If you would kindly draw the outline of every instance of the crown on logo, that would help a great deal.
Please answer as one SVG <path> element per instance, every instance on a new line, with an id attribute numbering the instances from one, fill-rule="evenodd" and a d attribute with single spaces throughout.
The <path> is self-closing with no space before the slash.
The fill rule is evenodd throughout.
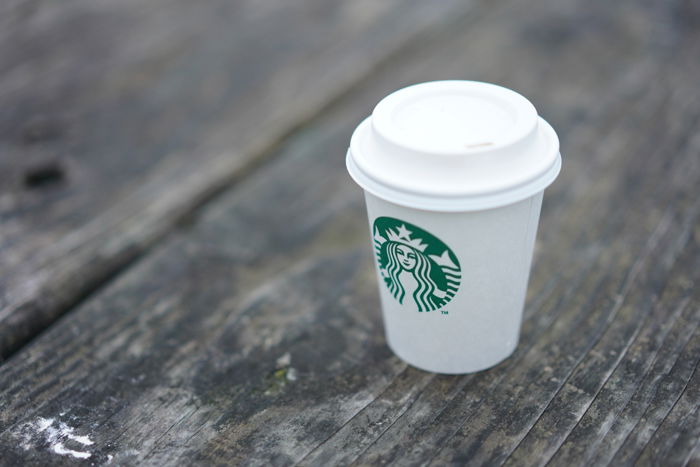
<path id="1" fill-rule="evenodd" d="M 386 233 L 388 240 L 406 245 L 411 247 L 419 251 L 424 252 L 428 245 L 423 243 L 421 239 L 411 239 L 412 232 L 410 231 L 402 224 L 395 232 L 390 229 L 386 229 Z M 381 238 L 377 231 L 377 235 Z"/>

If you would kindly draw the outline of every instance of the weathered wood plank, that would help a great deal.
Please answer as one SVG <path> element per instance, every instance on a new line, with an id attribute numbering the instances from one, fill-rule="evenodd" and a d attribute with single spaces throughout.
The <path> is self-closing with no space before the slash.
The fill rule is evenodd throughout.
<path id="1" fill-rule="evenodd" d="M 675 402 L 671 411 L 667 414 L 662 423 L 654 433 L 642 451 L 640 456 L 634 460 L 641 464 L 649 463 L 660 464 L 667 463 L 675 465 L 686 464 L 698 441 L 698 402 L 700 395 L 700 373 L 696 362 L 692 375 L 686 385 L 680 397 Z M 697 359 L 700 354 L 700 332 L 695 337 L 693 344 L 694 355 Z"/>
<path id="2" fill-rule="evenodd" d="M 659 453 L 659 446 L 670 439 L 675 440 L 677 436 L 697 432 L 697 417 L 693 418 L 692 410 L 688 411 L 684 403 L 678 406 L 678 402 L 685 394 L 688 389 L 693 393 L 693 382 L 697 387 L 697 374 L 697 360 L 693 363 L 693 358 L 697 358 L 699 351 L 697 329 L 693 341 L 689 342 L 677 357 L 671 370 L 662 374 L 657 389 L 651 393 L 652 400 L 648 402 L 641 417 L 632 428 L 619 449 L 615 452 L 611 463 L 619 462 L 630 463 L 639 460 L 642 454 L 649 462 L 662 463 L 668 458 Z M 690 428 L 678 423 L 673 423 L 679 416 L 677 406 L 684 411 L 680 416 L 690 416 Z M 674 457 L 683 457 L 692 453 L 692 448 L 673 453 Z M 666 424 L 667 419 L 672 427 L 659 432 L 659 427 Z M 699 400 L 695 399 L 692 403 L 697 407 Z"/>
<path id="3" fill-rule="evenodd" d="M 4 153 L 0 165 L 0 251 L 0 357 L 5 356 L 58 317 L 65 310 L 141 254 L 195 208 L 255 164 L 266 149 L 360 79 L 377 63 L 429 27 L 455 20 L 471 7 L 453 0 L 429 6 L 421 2 L 330 2 L 315 0 L 276 2 L 179 1 L 139 2 L 96 2 L 76 0 L 59 5 L 48 2 L 21 2 L 3 7 L 0 29 L 0 150 Z"/>
<path id="4" fill-rule="evenodd" d="M 9 463 L 71 463 L 72 457 L 55 452 L 59 441 L 97 463 L 146 464 L 270 464 L 415 463 L 612 464 L 661 459 L 680 464 L 697 456 L 697 386 L 700 259 L 699 142 L 694 129 L 700 118 L 700 92 L 691 78 L 698 73 L 699 31 L 672 22 L 683 9 L 668 3 L 651 11 L 633 2 L 608 5 L 543 0 L 525 5 L 507 1 L 475 17 L 475 22 L 443 31 L 381 67 L 372 78 L 289 139 L 271 163 L 208 206 L 196 223 L 182 228 L 142 261 L 18 353 L 0 371 L 0 454 Z M 531 97 L 563 136 L 564 172 L 546 197 L 522 340 L 514 356 L 490 371 L 459 377 L 436 376 L 407 367 L 387 350 L 382 334 L 361 195 L 345 174 L 343 158 L 350 131 L 376 100 L 390 89 L 410 82 L 449 76 L 502 81 Z M 68 438 L 60 422 L 95 443 L 87 446 Z"/>

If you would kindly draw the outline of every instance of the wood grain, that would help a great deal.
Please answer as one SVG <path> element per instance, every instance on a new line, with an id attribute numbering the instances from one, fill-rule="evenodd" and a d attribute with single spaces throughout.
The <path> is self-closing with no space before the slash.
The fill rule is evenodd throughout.
<path id="1" fill-rule="evenodd" d="M 60 5 L 42 1 L 25 1 L 3 6 L 0 33 L 0 135 L 0 187 L 0 272 L 0 358 L 7 355 L 147 250 L 201 204 L 253 168 L 276 142 L 366 75 L 374 65 L 429 29 L 454 20 L 467 13 L 472 5 L 450 0 L 430 7 L 421 2 L 335 2 L 299 0 L 281 2 L 173 1 L 139 2 L 98 2 L 73 0 Z"/>
<path id="2" fill-rule="evenodd" d="M 573 0 L 508 3 L 480 7 L 463 22 L 440 30 L 377 68 L 371 77 L 288 138 L 266 164 L 206 206 L 194 222 L 182 226 L 145 257 L 50 328 L 0 368 L 0 458 L 7 464 L 73 464 L 76 458 L 55 452 L 58 440 L 96 464 L 153 465 L 244 463 L 248 465 L 443 464 L 577 465 L 684 464 L 698 461 L 700 325 L 700 138 L 694 130 L 700 121 L 700 92 L 693 77 L 700 75 L 698 13 L 688 2 L 649 6 L 630 1 L 606 5 Z M 428 374 L 404 364 L 385 347 L 361 194 L 345 174 L 343 157 L 352 128 L 387 91 L 407 83 L 449 77 L 497 81 L 524 92 L 559 132 L 565 166 L 559 180 L 546 192 L 521 341 L 514 355 L 490 371 L 457 377 Z M 84 445 L 67 437 L 50 438 L 51 429 L 65 434 L 62 424 L 95 444 Z"/>

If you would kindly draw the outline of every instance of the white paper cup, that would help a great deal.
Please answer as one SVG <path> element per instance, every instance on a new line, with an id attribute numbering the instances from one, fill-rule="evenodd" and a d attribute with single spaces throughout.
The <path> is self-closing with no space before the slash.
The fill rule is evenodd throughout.
<path id="1" fill-rule="evenodd" d="M 487 369 L 511 355 L 517 344 L 543 191 L 558 175 L 561 164 L 557 135 L 523 96 L 499 86 L 468 81 L 445 81 L 417 84 L 391 94 L 377 105 L 371 117 L 362 122 L 354 132 L 347 158 L 349 174 L 365 191 L 371 236 L 375 256 L 387 343 L 399 357 L 418 368 L 439 373 L 460 374 Z"/>

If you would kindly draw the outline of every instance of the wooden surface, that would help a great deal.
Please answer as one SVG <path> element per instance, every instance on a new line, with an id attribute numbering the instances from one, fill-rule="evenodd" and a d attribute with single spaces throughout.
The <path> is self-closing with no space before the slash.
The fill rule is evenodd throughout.
<path id="1" fill-rule="evenodd" d="M 338 464 L 681 465 L 700 462 L 700 286 L 700 86 L 700 12 L 694 2 L 592 3 L 579 0 L 539 0 L 401 5 L 358 2 L 332 8 L 327 2 L 255 3 L 165 4 L 71 2 L 65 6 L 19 1 L 2 14 L 2 133 L 2 309 L 0 331 L 7 360 L 0 368 L 0 461 L 6 465 L 106 464 L 125 465 L 334 465 Z M 457 377 L 435 375 L 409 367 L 389 351 L 384 340 L 362 196 L 345 172 L 344 157 L 351 131 L 385 93 L 409 83 L 443 78 L 467 78 L 500 83 L 524 93 L 559 133 L 564 161 L 562 174 L 545 196 L 520 344 L 512 357 L 490 371 Z"/>
<path id="2" fill-rule="evenodd" d="M 297 128 L 370 72 L 373 66 L 409 41 L 466 13 L 456 0 L 429 7 L 416 0 L 379 2 L 361 1 L 328 3 L 324 0 L 296 0 L 280 2 L 234 2 L 215 0 L 196 5 L 189 1 L 101 2 L 75 0 L 61 3 L 26 1 L 4 8 L 0 22 L 0 130 L 2 134 L 0 167 L 0 215 L 4 221 L 0 239 L 0 358 L 11 353 L 96 288 L 123 269 L 192 213 L 197 207 L 258 164 L 282 136 Z"/>

